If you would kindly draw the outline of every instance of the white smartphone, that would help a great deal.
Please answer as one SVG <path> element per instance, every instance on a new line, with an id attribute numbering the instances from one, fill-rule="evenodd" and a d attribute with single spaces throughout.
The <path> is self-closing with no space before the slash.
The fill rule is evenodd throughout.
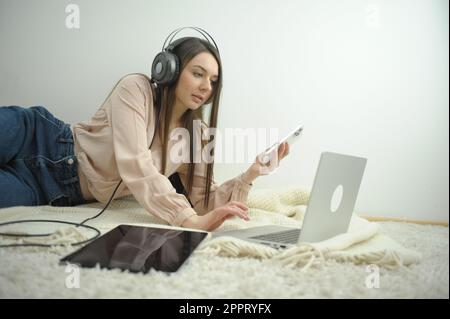
<path id="1" fill-rule="evenodd" d="M 272 161 L 271 158 L 278 155 L 272 152 L 277 149 L 279 145 L 287 141 L 290 147 L 295 142 L 301 137 L 303 130 L 303 125 L 299 125 L 285 137 L 278 142 L 274 144 L 267 149 L 258 156 L 263 165 L 269 164 L 269 167 L 263 167 L 261 173 L 264 175 L 270 175 L 274 173 L 278 168 L 278 160 Z M 272 166 L 275 165 L 275 167 Z"/>
<path id="2" fill-rule="evenodd" d="M 301 136 L 303 131 L 303 125 L 299 125 L 285 137 L 278 142 L 274 144 L 264 151 L 264 155 L 268 155 L 274 150 L 281 144 L 285 142 L 288 142 L 289 146 L 290 146 L 296 142 Z"/>

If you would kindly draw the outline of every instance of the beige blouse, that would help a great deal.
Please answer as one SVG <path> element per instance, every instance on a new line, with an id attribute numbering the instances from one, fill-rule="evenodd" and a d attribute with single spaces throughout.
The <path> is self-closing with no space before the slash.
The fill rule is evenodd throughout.
<path id="1" fill-rule="evenodd" d="M 154 89 L 146 76 L 139 74 L 131 74 L 122 78 L 106 100 L 89 122 L 82 122 L 72 126 L 80 178 L 80 185 L 85 200 L 96 200 L 106 204 L 122 178 L 123 182 L 116 193 L 115 199 L 132 194 L 147 211 L 172 225 L 179 226 L 189 217 L 197 213 L 201 215 L 230 201 L 246 202 L 251 186 L 242 179 L 242 174 L 220 185 L 212 182 L 208 209 L 203 209 L 204 189 L 207 163 L 196 164 L 192 191 L 190 199 L 194 207 L 193 209 L 185 196 L 177 193 L 167 177 L 177 171 L 186 189 L 188 163 L 172 163 L 168 154 L 166 172 L 162 174 L 162 145 L 158 134 L 150 150 L 155 127 L 156 110 L 154 106 Z M 169 154 L 171 142 L 168 146 Z"/>

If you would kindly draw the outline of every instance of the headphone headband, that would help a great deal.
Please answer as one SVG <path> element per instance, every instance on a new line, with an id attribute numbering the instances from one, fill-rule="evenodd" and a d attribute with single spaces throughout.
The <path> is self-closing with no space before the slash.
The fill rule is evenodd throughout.
<path id="1" fill-rule="evenodd" d="M 197 27 L 183 27 L 176 29 L 169 34 L 166 38 L 163 44 L 162 51 L 171 51 L 175 46 L 179 44 L 176 40 L 173 44 L 172 42 L 174 38 L 177 34 L 183 30 L 187 29 L 191 29 L 195 30 L 201 34 L 206 40 L 208 43 L 213 44 L 220 56 L 219 50 L 217 45 L 212 37 L 208 32 L 201 28 Z M 170 38 L 169 42 L 166 48 L 166 43 L 169 38 Z"/>

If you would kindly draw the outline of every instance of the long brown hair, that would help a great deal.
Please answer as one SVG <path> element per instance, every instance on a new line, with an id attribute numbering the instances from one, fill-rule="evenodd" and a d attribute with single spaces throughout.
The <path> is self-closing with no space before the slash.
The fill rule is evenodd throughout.
<path id="1" fill-rule="evenodd" d="M 205 124 L 210 128 L 216 128 L 222 84 L 222 68 L 219 54 L 215 47 L 205 40 L 193 37 L 186 40 L 177 45 L 172 51 L 179 58 L 180 64 L 180 74 L 188 63 L 196 56 L 203 52 L 211 53 L 215 58 L 219 67 L 219 72 L 217 81 L 213 88 L 212 96 L 201 107 L 195 110 L 187 110 L 182 117 L 183 127 L 189 131 L 190 159 L 188 166 L 187 185 L 187 196 L 190 197 L 192 190 L 195 167 L 194 156 L 194 144 L 193 142 L 194 134 L 193 130 L 194 120 L 201 120 L 205 119 L 206 109 L 205 105 L 211 104 L 211 108 L 208 122 Z M 179 77 L 173 84 L 157 89 L 158 94 L 162 94 L 162 100 L 160 95 L 155 101 L 162 101 L 162 105 L 158 105 L 158 118 L 157 123 L 160 123 L 158 131 L 160 135 L 162 143 L 162 169 L 164 175 L 166 169 L 169 128 L 175 97 L 175 89 L 179 81 Z M 207 163 L 206 173 L 205 196 L 203 206 L 207 209 L 209 201 L 211 184 L 213 180 L 213 176 L 214 160 Z M 202 149 L 206 144 L 211 143 L 214 145 L 215 141 L 210 138 L 209 142 L 202 139 Z M 210 155 L 214 158 L 214 148 L 213 146 Z"/>

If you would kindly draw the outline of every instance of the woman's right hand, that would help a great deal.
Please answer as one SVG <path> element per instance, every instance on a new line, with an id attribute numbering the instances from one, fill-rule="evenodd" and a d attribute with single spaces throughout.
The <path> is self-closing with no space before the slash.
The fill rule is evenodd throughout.
<path id="1" fill-rule="evenodd" d="M 215 208 L 215 209 L 202 216 L 196 215 L 191 216 L 183 222 L 182 227 L 198 229 L 209 231 L 212 231 L 219 227 L 224 221 L 228 219 L 236 216 L 245 220 L 249 221 L 248 212 L 248 208 L 245 204 L 236 201 L 232 201 L 223 206 Z"/>

